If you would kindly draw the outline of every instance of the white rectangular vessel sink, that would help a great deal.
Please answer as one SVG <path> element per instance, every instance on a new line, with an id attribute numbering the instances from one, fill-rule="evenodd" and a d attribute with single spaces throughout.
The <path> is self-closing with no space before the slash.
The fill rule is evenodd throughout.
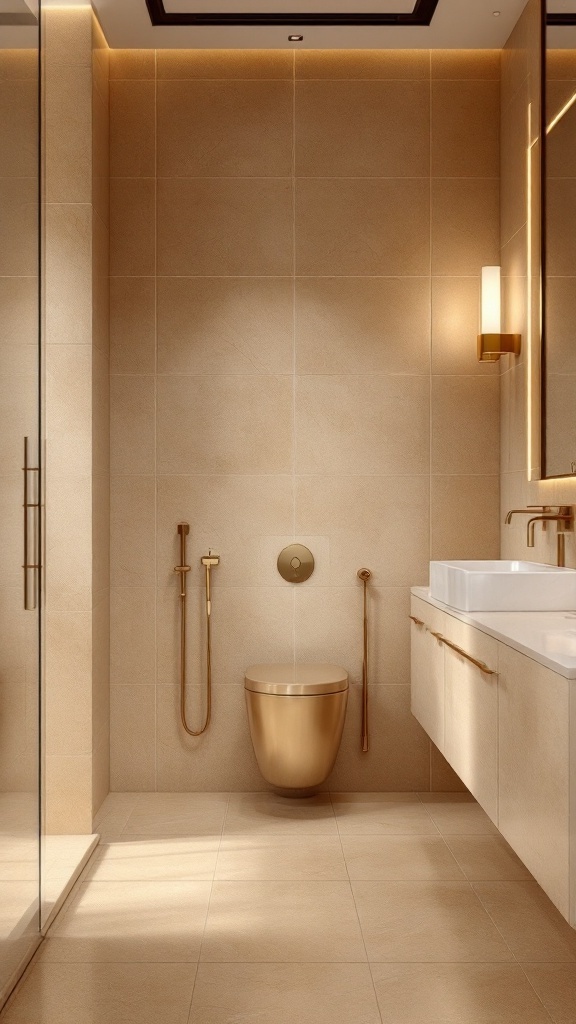
<path id="1" fill-rule="evenodd" d="M 576 571 L 528 561 L 436 561 L 430 562 L 430 597 L 461 611 L 556 611 L 576 609 Z"/>

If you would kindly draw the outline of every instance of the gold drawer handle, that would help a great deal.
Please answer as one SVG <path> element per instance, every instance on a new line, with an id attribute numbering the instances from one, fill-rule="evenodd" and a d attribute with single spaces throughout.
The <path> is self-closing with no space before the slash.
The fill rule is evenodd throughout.
<path id="1" fill-rule="evenodd" d="M 497 675 L 497 673 L 489 668 L 484 662 L 476 659 L 470 655 L 460 647 L 446 638 L 441 634 L 436 632 L 430 631 L 432 636 L 433 636 L 441 643 L 447 646 L 461 656 L 473 664 L 482 671 L 485 675 Z"/>
<path id="2" fill-rule="evenodd" d="M 424 621 L 412 615 L 408 616 L 417 626 L 421 627 L 425 625 Z"/>

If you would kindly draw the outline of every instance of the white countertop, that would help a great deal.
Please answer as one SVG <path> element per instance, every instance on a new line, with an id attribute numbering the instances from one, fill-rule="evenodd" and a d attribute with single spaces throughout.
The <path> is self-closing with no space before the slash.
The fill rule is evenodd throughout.
<path id="1" fill-rule="evenodd" d="M 415 586 L 410 592 L 416 597 L 489 635 L 568 679 L 576 679 L 576 611 L 554 612 L 464 612 L 453 608 L 430 597 L 429 588 Z"/>

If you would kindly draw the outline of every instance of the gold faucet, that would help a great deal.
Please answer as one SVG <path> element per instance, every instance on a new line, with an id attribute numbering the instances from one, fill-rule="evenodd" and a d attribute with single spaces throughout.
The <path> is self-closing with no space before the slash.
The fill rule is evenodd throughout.
<path id="1" fill-rule="evenodd" d="M 557 563 L 558 567 L 565 567 L 565 538 L 566 532 L 573 530 L 574 524 L 574 514 L 572 506 L 559 506 L 556 514 L 551 511 L 541 515 L 533 517 L 528 521 L 527 528 L 527 545 L 530 549 L 534 547 L 535 524 L 541 521 L 544 525 L 548 522 L 556 522 L 557 526 Z"/>
<path id="2" fill-rule="evenodd" d="M 505 524 L 510 525 L 514 515 L 521 514 L 525 514 L 532 515 L 537 510 L 543 513 L 551 512 L 552 510 L 549 506 L 539 505 L 535 505 L 533 506 L 528 506 L 527 508 L 510 510 L 505 517 Z"/>
<path id="3" fill-rule="evenodd" d="M 555 522 L 557 526 L 557 567 L 565 567 L 565 536 L 567 532 L 572 532 L 574 528 L 574 510 L 572 506 L 558 506 L 554 507 L 542 505 L 544 506 L 528 506 L 527 508 L 510 510 L 505 517 L 505 523 L 509 526 L 514 515 L 521 514 L 527 514 L 531 516 L 527 525 L 527 546 L 533 549 L 534 543 L 535 526 L 538 522 L 542 523 L 542 529 L 546 530 L 548 522 Z M 532 515 L 537 510 L 541 510 L 539 515 Z"/>

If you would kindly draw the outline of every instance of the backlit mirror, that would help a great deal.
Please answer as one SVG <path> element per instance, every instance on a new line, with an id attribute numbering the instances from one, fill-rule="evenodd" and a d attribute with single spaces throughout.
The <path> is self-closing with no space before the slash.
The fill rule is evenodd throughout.
<path id="1" fill-rule="evenodd" d="M 546 19 L 543 76 L 545 123 L 541 128 L 545 139 L 542 182 L 543 236 L 543 336 L 542 371 L 542 476 L 547 477 L 576 475 L 576 0 L 546 0 Z"/>

